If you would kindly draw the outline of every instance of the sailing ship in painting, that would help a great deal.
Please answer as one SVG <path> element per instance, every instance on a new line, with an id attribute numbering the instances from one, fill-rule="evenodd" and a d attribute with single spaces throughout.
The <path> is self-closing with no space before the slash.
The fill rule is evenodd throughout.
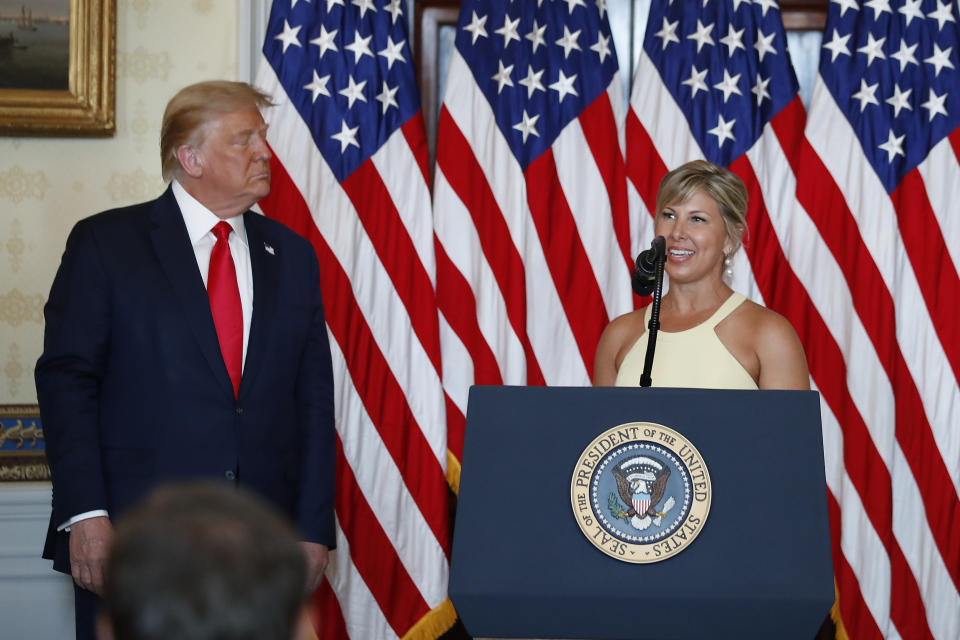
<path id="1" fill-rule="evenodd" d="M 36 31 L 37 27 L 33 24 L 32 10 L 28 9 L 22 5 L 20 18 L 17 23 L 18 29 L 29 31 Z"/>
<path id="2" fill-rule="evenodd" d="M 69 89 L 70 49 L 70 12 L 71 0 L 0 0 L 0 90 L 48 90 L 63 91 Z"/>
<path id="3" fill-rule="evenodd" d="M 17 30 L 34 32 L 37 31 L 37 27 L 34 23 L 32 10 L 21 4 L 20 13 L 16 20 Z M 0 54 L 8 52 L 15 49 L 22 50 L 27 48 L 27 45 L 19 42 L 12 31 L 5 35 L 0 35 Z"/>

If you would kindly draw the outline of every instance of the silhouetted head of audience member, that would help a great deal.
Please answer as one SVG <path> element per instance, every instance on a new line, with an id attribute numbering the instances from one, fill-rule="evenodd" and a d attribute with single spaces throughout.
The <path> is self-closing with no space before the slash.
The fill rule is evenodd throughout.
<path id="1" fill-rule="evenodd" d="M 294 529 L 264 501 L 232 486 L 209 484 L 171 485 L 154 491 L 143 503 L 120 520 L 107 565 L 103 608 L 98 627 L 100 638 L 120 640 L 291 640 L 310 632 L 304 606 L 305 563 Z"/>

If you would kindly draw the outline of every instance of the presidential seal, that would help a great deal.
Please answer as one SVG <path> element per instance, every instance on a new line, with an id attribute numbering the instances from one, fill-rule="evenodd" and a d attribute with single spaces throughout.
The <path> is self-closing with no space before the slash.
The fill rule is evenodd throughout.
<path id="1" fill-rule="evenodd" d="M 678 432 L 662 425 L 646 422 L 632 422 L 613 427 L 596 438 L 583 452 L 576 464 L 571 483 L 571 502 L 574 515 L 583 533 L 598 549 L 618 560 L 634 563 L 653 563 L 672 557 L 688 546 L 703 528 L 709 512 L 712 493 L 710 477 L 705 462 L 693 444 Z"/>

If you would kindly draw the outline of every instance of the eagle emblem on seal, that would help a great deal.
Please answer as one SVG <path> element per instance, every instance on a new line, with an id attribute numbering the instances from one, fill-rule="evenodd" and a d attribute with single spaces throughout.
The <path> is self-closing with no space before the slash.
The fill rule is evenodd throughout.
<path id="1" fill-rule="evenodd" d="M 659 525 L 663 518 L 673 507 L 675 502 L 672 496 L 668 496 L 661 512 L 656 508 L 664 498 L 670 471 L 666 465 L 648 456 L 636 456 L 624 460 L 612 469 L 621 503 L 614 494 L 610 494 L 609 506 L 612 514 L 618 518 L 629 519 L 631 525 L 638 530 L 645 530 L 652 524 Z"/>

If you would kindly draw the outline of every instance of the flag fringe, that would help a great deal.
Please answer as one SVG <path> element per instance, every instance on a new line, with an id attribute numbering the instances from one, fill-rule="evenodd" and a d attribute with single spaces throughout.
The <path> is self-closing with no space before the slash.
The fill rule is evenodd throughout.
<path id="1" fill-rule="evenodd" d="M 839 590 L 835 579 L 834 578 L 835 592 L 836 593 L 835 602 L 830 611 L 830 616 L 835 626 L 835 640 L 849 640 L 849 637 L 845 629 L 842 619 L 839 602 Z"/>
<path id="2" fill-rule="evenodd" d="M 834 606 L 831 608 L 830 615 L 835 625 L 835 640 L 850 640 L 845 628 L 839 608 L 839 602 L 835 602 Z"/>
<path id="3" fill-rule="evenodd" d="M 459 490 L 461 467 L 460 462 L 452 452 L 448 448 L 447 453 L 447 462 L 446 477 L 448 485 L 455 495 L 459 495 Z"/>
<path id="4" fill-rule="evenodd" d="M 457 614 L 449 598 L 446 598 L 443 602 L 425 615 L 403 636 L 401 640 L 434 640 L 448 631 L 454 624 L 457 618 Z"/>

